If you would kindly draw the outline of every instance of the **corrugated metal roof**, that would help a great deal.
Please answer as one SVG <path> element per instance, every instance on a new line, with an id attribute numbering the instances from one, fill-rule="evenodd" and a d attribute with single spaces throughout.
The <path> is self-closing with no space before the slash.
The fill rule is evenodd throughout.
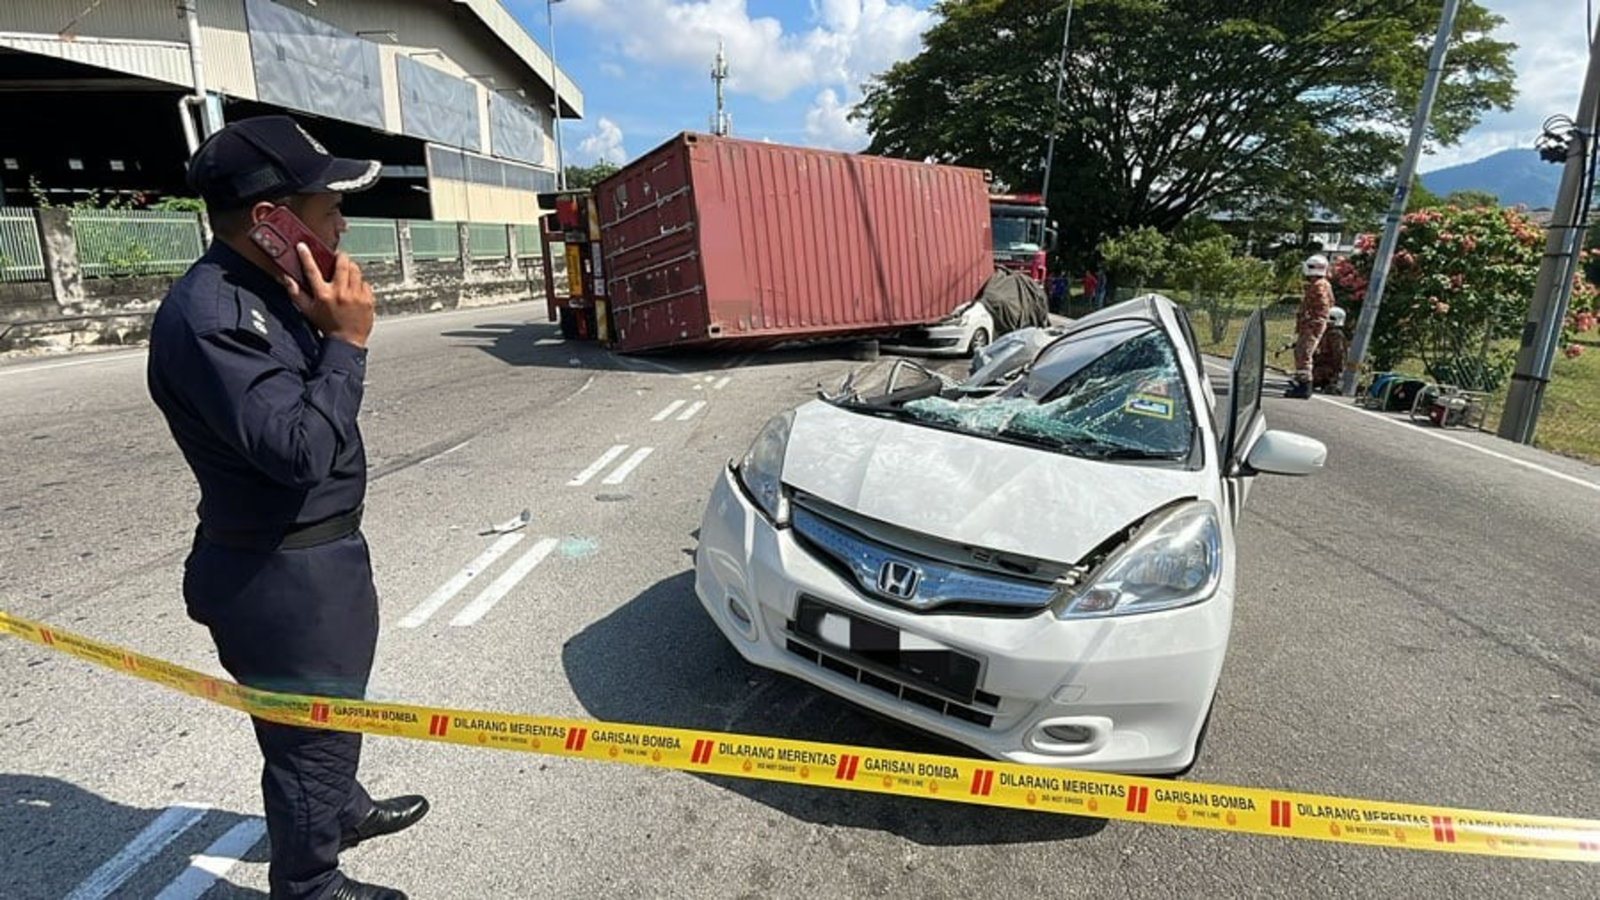
<path id="1" fill-rule="evenodd" d="M 510 15 L 498 0 L 452 0 L 452 2 L 464 5 L 540 77 L 548 81 L 551 70 L 551 59 L 545 50 L 536 43 L 516 19 Z M 582 118 L 584 111 L 584 99 L 581 91 L 558 66 L 556 72 L 559 96 L 563 105 L 571 109 L 576 117 Z"/>
<path id="2" fill-rule="evenodd" d="M 187 47 L 183 43 L 141 40 L 80 37 L 70 41 L 64 41 L 55 36 L 0 32 L 0 46 L 33 54 L 47 56 L 187 87 L 192 81 Z"/>

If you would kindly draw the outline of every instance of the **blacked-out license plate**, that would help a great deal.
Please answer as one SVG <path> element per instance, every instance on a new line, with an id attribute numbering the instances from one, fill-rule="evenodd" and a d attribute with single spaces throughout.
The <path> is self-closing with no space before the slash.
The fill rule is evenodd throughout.
<path id="1" fill-rule="evenodd" d="M 819 643 L 837 653 L 877 669 L 899 674 L 903 680 L 935 689 L 940 693 L 966 703 L 972 702 L 977 686 L 981 668 L 979 659 L 928 639 L 870 619 L 852 614 L 808 597 L 801 597 L 796 613 L 795 628 L 797 633 Z"/>

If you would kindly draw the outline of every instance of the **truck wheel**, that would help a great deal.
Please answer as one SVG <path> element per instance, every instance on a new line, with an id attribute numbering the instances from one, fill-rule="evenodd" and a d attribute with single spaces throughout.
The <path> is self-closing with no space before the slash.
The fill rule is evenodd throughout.
<path id="1" fill-rule="evenodd" d="M 597 336 L 595 309 L 578 309 L 563 307 L 559 309 L 560 317 L 560 328 L 563 338 L 569 340 L 595 340 Z"/>

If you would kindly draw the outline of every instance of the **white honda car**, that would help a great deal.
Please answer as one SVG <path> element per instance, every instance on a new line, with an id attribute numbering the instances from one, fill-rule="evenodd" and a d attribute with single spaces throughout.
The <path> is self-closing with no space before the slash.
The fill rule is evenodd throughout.
<path id="1" fill-rule="evenodd" d="M 742 656 L 754 664 L 791 675 L 879 713 L 1012 762 L 1152 774 L 1185 772 L 1196 758 L 1226 653 L 1233 614 L 1237 517 L 1251 478 L 1258 473 L 1309 474 L 1322 466 L 1327 449 L 1312 438 L 1266 429 L 1260 403 L 1265 347 L 1260 315 L 1252 317 L 1241 339 L 1227 398 L 1215 399 L 1184 311 L 1162 296 L 1148 295 L 1077 320 L 1021 365 L 996 361 L 959 384 L 902 359 L 876 390 L 854 384 L 769 420 L 744 456 L 720 474 L 705 510 L 696 557 L 696 591 L 708 614 Z"/>

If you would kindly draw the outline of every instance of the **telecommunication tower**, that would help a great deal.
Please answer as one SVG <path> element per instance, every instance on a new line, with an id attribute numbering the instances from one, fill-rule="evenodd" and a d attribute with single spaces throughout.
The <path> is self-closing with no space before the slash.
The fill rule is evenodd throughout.
<path id="1" fill-rule="evenodd" d="M 723 41 L 719 39 L 719 45 L 717 55 L 711 71 L 711 77 L 715 86 L 716 111 L 711 118 L 711 130 L 714 135 L 725 136 L 730 132 L 731 117 L 724 109 L 724 83 L 728 77 L 728 68 L 724 50 Z"/>

